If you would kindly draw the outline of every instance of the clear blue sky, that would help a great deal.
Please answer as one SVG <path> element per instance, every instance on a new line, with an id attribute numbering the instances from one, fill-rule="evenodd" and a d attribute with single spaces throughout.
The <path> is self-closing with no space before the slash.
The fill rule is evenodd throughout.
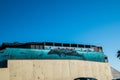
<path id="1" fill-rule="evenodd" d="M 12 42 L 19 41 L 17 42 L 42 41 L 60 42 L 75 43 L 90 44 L 103 46 L 104 51 L 107 56 L 108 54 L 110 65 L 114 67 L 120 71 L 120 61 L 116 57 L 116 53 L 119 48 L 120 50 L 120 0 L 0 0 L 0 44 L 2 44 L 2 42 Z"/>

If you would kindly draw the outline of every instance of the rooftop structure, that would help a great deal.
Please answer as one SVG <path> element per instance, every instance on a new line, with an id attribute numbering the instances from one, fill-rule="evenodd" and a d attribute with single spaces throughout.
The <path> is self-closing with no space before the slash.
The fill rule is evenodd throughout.
<path id="1" fill-rule="evenodd" d="M 0 65 L 1 63 L 0 67 L 7 67 L 7 60 L 16 59 L 20 59 L 18 60 L 25 59 L 31 59 L 29 60 L 34 59 L 64 59 L 81 60 L 92 61 L 103 62 L 107 62 L 108 60 L 107 61 L 107 56 L 105 56 L 101 46 L 88 45 L 78 44 L 59 43 L 49 42 L 36 42 L 22 43 L 18 43 L 14 42 L 16 43 L 3 43 L 0 48 Z"/>
<path id="2" fill-rule="evenodd" d="M 13 43 L 4 43 L 0 46 L 0 50 L 7 48 L 23 48 L 36 49 L 45 49 L 49 47 L 49 48 L 54 47 L 59 47 L 57 48 L 62 47 L 72 48 L 75 49 L 76 48 L 80 49 L 84 48 L 83 49 L 87 48 L 88 49 L 92 49 L 96 52 L 102 52 L 102 47 L 100 46 L 91 45 L 77 44 L 63 43 L 49 42 L 35 42 L 21 43 L 15 42 Z"/>

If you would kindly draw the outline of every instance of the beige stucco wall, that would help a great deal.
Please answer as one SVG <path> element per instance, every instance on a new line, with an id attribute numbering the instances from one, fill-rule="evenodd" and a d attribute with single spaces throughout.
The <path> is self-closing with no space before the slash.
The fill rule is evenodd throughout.
<path id="1" fill-rule="evenodd" d="M 9 80 L 9 73 L 8 68 L 0 68 L 0 80 Z"/>
<path id="2" fill-rule="evenodd" d="M 6 77 L 6 79 L 3 77 L 5 79 L 1 79 L 4 80 L 8 80 L 7 78 L 8 77 L 9 79 L 10 80 L 73 80 L 78 77 L 94 77 L 98 79 L 99 80 L 112 80 L 112 76 L 109 64 L 108 63 L 94 62 L 88 61 L 72 60 L 9 60 L 8 63 L 8 68 L 4 69 L 6 70 L 2 70 L 0 69 L 0 79 L 2 78 L 1 74 L 4 76 L 8 76 Z M 2 72 L 4 72 L 4 74 L 1 73 Z M 9 76 L 8 74 L 9 71 Z"/>

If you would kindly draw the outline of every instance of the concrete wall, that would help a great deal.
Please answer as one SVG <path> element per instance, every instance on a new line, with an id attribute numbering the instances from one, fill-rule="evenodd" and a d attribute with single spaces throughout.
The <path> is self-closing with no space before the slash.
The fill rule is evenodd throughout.
<path id="1" fill-rule="evenodd" d="M 2 71 L 1 69 L 0 68 L 0 73 L 1 75 L 1 72 L 7 72 L 3 74 L 5 77 L 5 74 L 8 74 L 9 71 L 9 77 L 8 75 L 6 76 L 10 78 L 9 79 L 10 80 L 73 80 L 78 77 L 93 77 L 98 79 L 99 80 L 112 80 L 112 76 L 109 64 L 108 63 L 94 62 L 88 61 L 72 60 L 9 60 L 8 63 L 8 68 L 5 68 L 7 69 Z M 0 79 L 1 80 L 8 80 L 8 79 L 2 79 L 1 78 L 3 76 L 0 76 Z"/>
<path id="2" fill-rule="evenodd" d="M 0 68 L 0 80 L 9 80 L 9 73 L 8 68 Z"/>

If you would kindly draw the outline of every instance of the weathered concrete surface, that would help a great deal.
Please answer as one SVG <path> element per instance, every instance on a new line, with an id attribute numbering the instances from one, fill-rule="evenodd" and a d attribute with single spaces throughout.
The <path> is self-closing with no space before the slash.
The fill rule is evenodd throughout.
<path id="1" fill-rule="evenodd" d="M 78 77 L 93 77 L 98 79 L 99 80 L 112 80 L 112 76 L 109 64 L 108 63 L 94 62 L 88 61 L 72 60 L 9 60 L 8 63 L 8 68 L 6 68 L 6 72 L 4 75 L 5 76 L 6 73 L 9 79 L 10 80 L 73 80 Z M 8 80 L 8 79 L 2 79 L 4 80 Z M 0 74 L 1 74 L 1 70 L 0 69 Z M 0 75 L 0 80 L 1 78 L 1 76 Z M 8 74 L 9 71 L 9 76 Z M 4 73 L 4 70 L 3 71 Z"/>
<path id="2" fill-rule="evenodd" d="M 9 73 L 8 68 L 0 68 L 0 80 L 9 80 Z"/>

